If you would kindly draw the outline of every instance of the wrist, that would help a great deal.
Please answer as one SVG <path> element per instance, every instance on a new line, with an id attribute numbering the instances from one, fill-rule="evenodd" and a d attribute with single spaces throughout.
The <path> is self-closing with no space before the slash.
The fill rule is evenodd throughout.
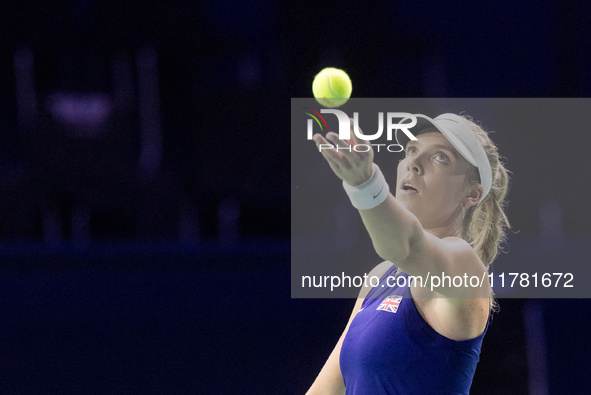
<path id="1" fill-rule="evenodd" d="M 343 180 L 343 187 L 347 193 L 354 207 L 360 210 L 365 210 L 373 208 L 379 205 L 386 199 L 389 194 L 389 187 L 379 167 L 374 163 L 372 163 L 373 172 L 369 179 L 361 184 L 356 186 L 351 186 Z"/>

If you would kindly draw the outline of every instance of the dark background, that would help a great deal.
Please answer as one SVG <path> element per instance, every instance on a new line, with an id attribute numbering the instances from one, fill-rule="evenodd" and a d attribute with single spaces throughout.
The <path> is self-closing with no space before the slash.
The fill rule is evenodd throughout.
<path id="1" fill-rule="evenodd" d="M 290 97 L 310 97 L 312 77 L 325 66 L 345 68 L 354 82 L 354 97 L 586 97 L 591 89 L 589 4 L 542 1 L 476 5 L 472 2 L 376 1 L 355 2 L 189 1 L 136 1 L 76 0 L 47 2 L 24 0 L 3 2 L 0 17 L 0 129 L 0 393 L 304 393 L 324 363 L 347 321 L 354 300 L 295 300 L 290 298 L 290 126 Z M 490 325 L 473 386 L 474 394 L 585 393 L 589 387 L 590 307 L 588 300 L 501 300 L 501 310 Z M 591 189 L 588 185 L 590 135 L 586 129 L 542 133 L 526 129 L 499 147 L 514 174 L 508 213 L 516 232 L 509 236 L 510 251 L 527 256 L 527 250 L 551 247 L 585 264 Z M 66 113 L 72 116 L 99 91 L 111 108 L 107 121 L 85 127 L 60 120 L 52 100 L 66 97 Z M 145 141 L 160 143 L 161 157 L 141 149 Z M 147 79 L 158 91 L 146 91 L 142 71 L 155 70 Z M 545 155 L 544 165 L 533 167 L 530 158 Z M 34 90 L 23 88 L 23 76 L 34 82 Z M 153 100 L 142 108 L 142 92 Z M 146 121 L 154 136 L 146 139 Z"/>

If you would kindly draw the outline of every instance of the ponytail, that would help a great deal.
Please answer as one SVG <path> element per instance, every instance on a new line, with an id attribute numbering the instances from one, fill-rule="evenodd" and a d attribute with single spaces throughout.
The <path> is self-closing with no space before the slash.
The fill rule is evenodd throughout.
<path id="1" fill-rule="evenodd" d="M 496 147 L 485 130 L 475 123 L 467 116 L 463 115 L 471 126 L 484 148 L 492 168 L 493 178 L 491 189 L 487 196 L 478 204 L 469 208 L 463 220 L 462 229 L 462 237 L 470 243 L 475 251 L 487 268 L 492 264 L 506 238 L 506 230 L 511 228 L 505 212 L 506 198 L 509 188 L 509 172 L 505 167 Z M 480 183 L 478 172 L 475 167 L 473 172 L 468 176 L 468 181 L 472 186 Z"/>

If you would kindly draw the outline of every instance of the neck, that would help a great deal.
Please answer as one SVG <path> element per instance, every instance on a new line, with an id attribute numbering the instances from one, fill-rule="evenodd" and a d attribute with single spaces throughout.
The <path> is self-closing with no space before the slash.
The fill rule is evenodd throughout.
<path id="1" fill-rule="evenodd" d="M 461 213 L 454 214 L 447 223 L 441 226 L 428 226 L 424 227 L 425 231 L 430 233 L 439 238 L 452 237 L 462 237 L 462 217 Z"/>
<path id="2" fill-rule="evenodd" d="M 461 239 L 461 227 L 460 226 L 456 227 L 438 227 L 426 229 L 424 230 L 430 233 L 439 238 L 452 237 L 460 237 Z"/>

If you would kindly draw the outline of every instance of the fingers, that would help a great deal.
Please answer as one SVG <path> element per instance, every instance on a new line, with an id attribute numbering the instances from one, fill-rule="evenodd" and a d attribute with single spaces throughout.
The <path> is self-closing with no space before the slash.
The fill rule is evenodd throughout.
<path id="1" fill-rule="evenodd" d="M 332 132 L 328 132 L 326 136 L 327 140 L 328 140 L 336 147 L 338 147 L 337 151 L 342 153 L 345 154 L 351 151 L 352 151 L 351 144 L 349 141 L 339 139 L 339 137 L 336 133 Z"/>
<path id="2" fill-rule="evenodd" d="M 358 166 L 363 163 L 373 161 L 373 148 L 369 141 L 358 136 L 355 132 L 355 123 L 354 119 L 350 118 L 350 138 L 347 140 L 340 139 L 338 134 L 333 132 L 328 132 L 325 137 L 319 134 L 315 134 L 313 138 L 319 150 L 332 166 L 337 166 L 343 169 L 350 169 Z M 362 132 L 358 127 L 358 132 L 363 136 Z"/>
<path id="3" fill-rule="evenodd" d="M 319 150 L 335 174 L 341 179 L 351 185 L 359 185 L 368 179 L 371 175 L 373 156 L 373 150 L 370 144 L 359 138 L 352 136 L 348 141 L 340 139 L 338 134 L 329 131 L 326 136 L 316 133 L 313 138 Z M 368 150 L 363 148 L 359 149 L 358 145 L 365 145 Z"/>
<path id="4" fill-rule="evenodd" d="M 340 167 L 339 165 L 344 165 L 347 161 L 343 151 L 340 151 L 341 147 L 344 146 L 341 142 L 341 145 L 334 141 L 336 134 L 329 131 L 326 138 L 319 134 L 315 134 L 312 139 L 315 141 L 318 148 L 321 153 L 330 163 Z M 328 141 L 327 138 L 333 139 Z M 339 149 L 335 148 L 339 146 Z"/>
<path id="5" fill-rule="evenodd" d="M 325 139 L 322 135 L 316 133 L 313 138 L 322 155 L 328 163 L 333 171 L 338 177 L 342 179 L 342 173 L 344 169 L 348 169 L 350 166 L 347 160 L 342 153 L 338 152 L 330 142 Z"/>
<path id="6" fill-rule="evenodd" d="M 354 145 L 358 145 L 362 144 L 371 146 L 368 140 L 363 139 L 357 136 L 354 129 L 355 129 L 355 123 L 353 118 L 350 118 L 350 123 L 351 139 L 351 143 Z M 363 133 L 361 129 L 361 128 L 358 128 L 358 130 L 362 135 Z"/>
<path id="7" fill-rule="evenodd" d="M 337 134 L 333 132 L 329 132 L 325 137 L 320 136 L 316 137 L 317 141 L 317 145 L 320 151 L 325 157 L 330 159 L 341 167 L 341 168 L 350 169 L 352 165 L 355 165 L 359 163 L 361 159 L 360 155 L 355 151 L 354 147 L 346 141 L 339 139 Z"/>

